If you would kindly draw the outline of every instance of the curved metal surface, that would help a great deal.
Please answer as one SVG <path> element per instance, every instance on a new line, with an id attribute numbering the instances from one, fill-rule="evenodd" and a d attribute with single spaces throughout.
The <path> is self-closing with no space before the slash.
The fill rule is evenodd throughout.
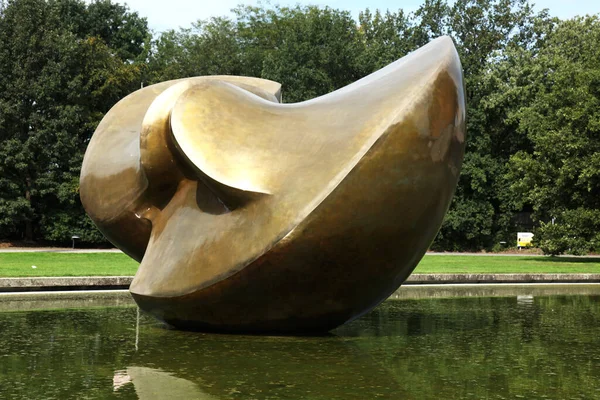
<path id="1" fill-rule="evenodd" d="M 95 133 L 84 158 L 80 192 L 85 209 L 109 240 L 142 263 L 130 289 L 140 307 L 176 327 L 207 330 L 300 332 L 329 330 L 370 310 L 397 289 L 419 262 L 440 227 L 456 186 L 465 147 L 465 105 L 461 65 L 451 39 L 442 37 L 375 73 L 333 93 L 298 104 L 279 104 L 280 85 L 261 79 L 223 76 L 195 78 L 166 82 L 137 91 L 117 104 L 106 116 Z"/>

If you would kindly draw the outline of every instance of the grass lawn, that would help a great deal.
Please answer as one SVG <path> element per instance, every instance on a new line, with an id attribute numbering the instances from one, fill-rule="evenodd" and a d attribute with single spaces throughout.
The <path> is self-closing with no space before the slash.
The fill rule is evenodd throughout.
<path id="1" fill-rule="evenodd" d="M 135 274 L 139 264 L 124 254 L 116 253 L 77 253 L 73 254 L 63 253 L 24 253 L 0 253 L 0 277 L 78 276 L 131 276 Z"/>
<path id="2" fill-rule="evenodd" d="M 129 276 L 134 275 L 139 264 L 124 254 L 114 253 L 91 253 L 79 254 L 57 253 L 0 253 L 0 277 L 76 276 Z M 444 255 L 426 255 L 414 272 L 423 274 L 430 273 L 600 273 L 600 257 L 590 258 L 583 258 L 527 256 L 466 256 Z"/>
<path id="3" fill-rule="evenodd" d="M 417 274 L 438 273 L 495 273 L 499 274 L 506 273 L 600 273 L 600 257 L 581 258 L 575 257 L 518 256 L 486 256 L 434 255 L 426 255 L 413 273 Z"/>

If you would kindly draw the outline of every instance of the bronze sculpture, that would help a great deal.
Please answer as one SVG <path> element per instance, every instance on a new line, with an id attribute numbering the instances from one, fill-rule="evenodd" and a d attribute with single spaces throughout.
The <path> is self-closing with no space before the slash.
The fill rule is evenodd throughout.
<path id="1" fill-rule="evenodd" d="M 451 39 L 442 37 L 380 70 L 348 86 L 324 96 L 297 104 L 280 104 L 280 84 L 263 79 L 227 76 L 210 76 L 164 82 L 138 90 L 117 103 L 102 120 L 89 145 L 82 166 L 80 191 L 83 206 L 109 241 L 142 263 L 129 290 L 141 308 L 178 328 L 240 332 L 305 332 L 330 330 L 370 310 L 396 290 L 418 264 L 439 229 L 457 183 L 465 145 L 465 106 L 461 64 Z"/>

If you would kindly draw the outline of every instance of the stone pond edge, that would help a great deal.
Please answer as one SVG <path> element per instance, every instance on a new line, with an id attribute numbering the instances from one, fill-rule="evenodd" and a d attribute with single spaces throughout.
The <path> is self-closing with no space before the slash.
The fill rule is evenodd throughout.
<path id="1" fill-rule="evenodd" d="M 413 274 L 406 280 L 405 285 L 433 284 L 474 284 L 479 283 L 483 284 L 498 283 L 600 283 L 600 274 L 547 274 Z M 88 277 L 58 277 L 0 278 L 0 292 L 47 291 L 92 290 L 105 290 L 128 289 L 133 279 L 133 276 L 92 276 Z"/>

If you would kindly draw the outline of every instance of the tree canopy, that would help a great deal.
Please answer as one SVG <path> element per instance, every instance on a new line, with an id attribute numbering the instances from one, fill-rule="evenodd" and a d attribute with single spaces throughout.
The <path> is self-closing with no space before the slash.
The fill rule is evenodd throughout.
<path id="1" fill-rule="evenodd" d="M 193 24 L 191 28 L 165 31 L 152 37 L 145 20 L 127 7 L 107 0 L 97 0 L 88 4 L 78 0 L 0 0 L 0 239 L 33 239 L 64 242 L 74 233 L 93 243 L 104 240 L 83 213 L 77 194 L 79 170 L 85 146 L 103 114 L 120 98 L 143 85 L 182 77 L 219 74 L 255 76 L 282 82 L 284 102 L 302 101 L 336 90 L 394 61 L 439 36 L 448 35 L 454 39 L 464 67 L 467 95 L 467 151 L 457 192 L 433 248 L 443 250 L 476 250 L 497 248 L 500 241 L 514 243 L 517 231 L 535 229 L 537 243 L 548 253 L 600 251 L 600 105 L 600 23 L 597 15 L 563 20 L 551 18 L 546 10 L 536 14 L 528 0 L 426 0 L 415 12 L 364 10 L 356 22 L 348 11 L 316 6 L 238 6 L 231 17 L 217 17 Z"/>
<path id="2" fill-rule="evenodd" d="M 77 0 L 17 0 L 3 3 L 0 12 L 0 238 L 44 239 L 50 241 L 64 242 L 77 232 L 86 241 L 96 242 L 104 240 L 83 212 L 78 195 L 78 180 L 83 154 L 93 132 L 103 115 L 115 102 L 139 86 L 143 65 L 132 61 L 143 54 L 145 39 L 149 38 L 145 20 L 121 6 L 117 6 L 107 1 L 96 1 L 89 5 Z"/>

